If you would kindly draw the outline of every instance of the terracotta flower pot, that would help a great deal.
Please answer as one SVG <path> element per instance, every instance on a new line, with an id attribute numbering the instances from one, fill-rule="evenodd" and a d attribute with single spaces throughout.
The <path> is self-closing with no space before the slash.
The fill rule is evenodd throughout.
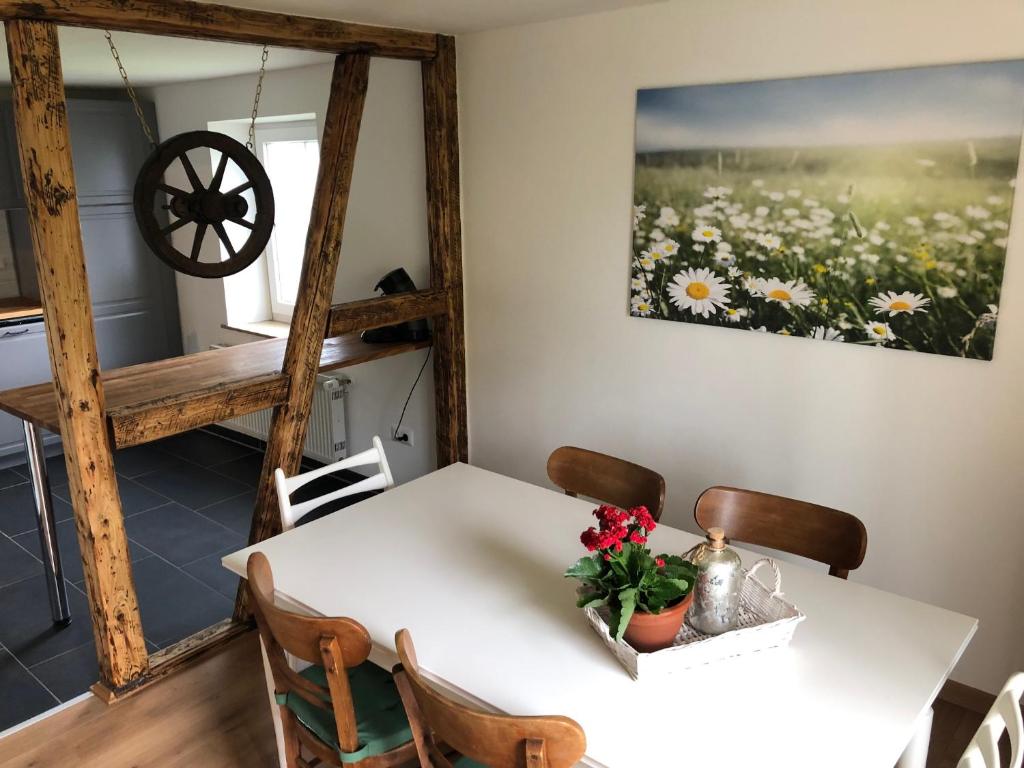
<path id="1" fill-rule="evenodd" d="M 653 652 L 670 646 L 681 628 L 685 615 L 693 600 L 692 590 L 681 602 L 657 614 L 637 611 L 633 615 L 624 633 L 624 640 L 639 652 Z"/>

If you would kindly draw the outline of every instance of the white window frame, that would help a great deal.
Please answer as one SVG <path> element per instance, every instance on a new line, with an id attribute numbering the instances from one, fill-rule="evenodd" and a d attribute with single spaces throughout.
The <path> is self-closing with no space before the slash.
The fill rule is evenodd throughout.
<path id="1" fill-rule="evenodd" d="M 273 142 L 294 141 L 319 141 L 315 119 L 272 123 L 256 124 L 255 141 L 260 161 L 266 166 L 266 145 Z M 279 294 L 279 282 L 280 269 L 276 245 L 276 229 L 266 248 L 267 277 L 272 317 L 275 322 L 290 323 L 294 308 L 294 303 L 290 303 L 282 299 Z"/>

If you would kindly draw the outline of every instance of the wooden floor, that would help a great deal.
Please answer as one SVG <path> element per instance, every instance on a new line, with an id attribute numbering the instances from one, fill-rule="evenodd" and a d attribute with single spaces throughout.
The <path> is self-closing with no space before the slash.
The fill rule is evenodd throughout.
<path id="1" fill-rule="evenodd" d="M 271 768 L 277 765 L 273 732 L 256 635 L 252 632 L 228 644 L 225 650 L 194 667 L 110 708 L 92 698 L 0 741 L 0 768 L 62 768 L 68 766 L 115 768 L 193 768 L 210 766 L 220 768 Z M 965 746 L 981 722 L 981 715 L 942 700 L 936 703 L 928 768 L 954 768 Z"/>
<path id="2" fill-rule="evenodd" d="M 109 708 L 96 697 L 82 702 L 0 741 L 0 768 L 61 768 L 75 766 L 102 768 L 235 768 L 271 768 L 277 764 L 273 730 L 256 633 L 250 632 L 199 664 Z"/>

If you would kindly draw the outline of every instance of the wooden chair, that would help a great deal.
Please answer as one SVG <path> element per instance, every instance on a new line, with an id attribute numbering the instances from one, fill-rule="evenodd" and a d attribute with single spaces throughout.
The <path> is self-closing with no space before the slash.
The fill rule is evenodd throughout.
<path id="1" fill-rule="evenodd" d="M 305 516 L 320 506 L 345 497 L 367 492 L 384 490 L 395 485 L 380 438 L 374 435 L 372 448 L 355 455 L 306 473 L 287 478 L 282 469 L 277 468 L 274 474 L 283 531 L 291 530 Z M 377 465 L 378 469 L 377 473 L 363 480 L 313 499 L 293 504 L 291 500 L 291 495 L 312 481 L 340 470 L 350 469 L 369 465 Z"/>
<path id="2" fill-rule="evenodd" d="M 281 609 L 274 604 L 274 584 L 269 562 L 261 552 L 250 555 L 247 564 L 247 587 L 273 681 L 275 699 L 279 709 L 284 746 L 283 764 L 290 768 L 311 768 L 300 752 L 304 746 L 319 760 L 334 767 L 357 764 L 363 768 L 388 768 L 416 759 L 417 749 L 392 676 L 367 660 L 372 645 L 366 629 L 354 619 L 304 616 Z M 290 667 L 285 652 L 312 665 L 299 672 Z"/>
<path id="3" fill-rule="evenodd" d="M 574 720 L 559 716 L 519 717 L 485 713 L 455 702 L 437 692 L 422 679 L 410 633 L 404 629 L 396 632 L 396 645 L 400 663 L 394 670 L 394 677 L 407 712 L 421 768 L 551 768 L 571 768 L 580 760 L 586 750 L 586 738 L 582 729 Z M 455 749 L 461 756 L 452 760 L 445 754 Z"/>
<path id="4" fill-rule="evenodd" d="M 1012 675 L 996 699 L 958 763 L 958 768 L 1000 768 L 1004 766 L 1011 768 L 1021 768 L 1024 757 L 1024 719 L 1021 708 L 1024 697 L 1024 671 Z M 1004 733 L 1008 734 L 1010 746 L 1009 762 L 1000 754 L 999 742 Z"/>
<path id="5" fill-rule="evenodd" d="M 575 497 L 581 494 L 625 509 L 643 504 L 656 521 L 660 519 L 664 505 L 666 487 L 664 478 L 653 470 L 619 458 L 577 447 L 563 446 L 552 452 L 547 463 L 548 477 L 568 495 Z"/>
<path id="6" fill-rule="evenodd" d="M 746 490 L 720 486 L 715 486 L 704 491 L 695 504 L 695 520 L 704 531 L 712 527 L 724 528 L 729 539 L 780 550 L 815 560 L 829 565 L 829 574 L 844 579 L 863 562 L 867 544 L 867 532 L 862 522 L 854 516 L 842 511 L 797 500 Z"/>

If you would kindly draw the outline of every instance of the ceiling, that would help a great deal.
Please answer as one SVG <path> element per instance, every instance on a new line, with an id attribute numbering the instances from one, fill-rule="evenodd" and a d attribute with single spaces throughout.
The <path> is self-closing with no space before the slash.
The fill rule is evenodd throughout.
<path id="1" fill-rule="evenodd" d="M 657 0 L 228 0 L 227 5 L 372 24 L 455 34 L 592 13 L 665 1 Z M 254 73 L 259 65 L 260 47 L 116 32 L 113 38 L 132 82 L 140 87 L 250 73 Z M 101 30 L 61 27 L 60 38 L 65 81 L 69 86 L 116 87 L 122 83 Z M 328 54 L 286 49 L 272 49 L 267 69 L 284 69 L 330 61 Z M 10 83 L 9 68 L 4 42 L 0 37 L 0 83 Z"/>

